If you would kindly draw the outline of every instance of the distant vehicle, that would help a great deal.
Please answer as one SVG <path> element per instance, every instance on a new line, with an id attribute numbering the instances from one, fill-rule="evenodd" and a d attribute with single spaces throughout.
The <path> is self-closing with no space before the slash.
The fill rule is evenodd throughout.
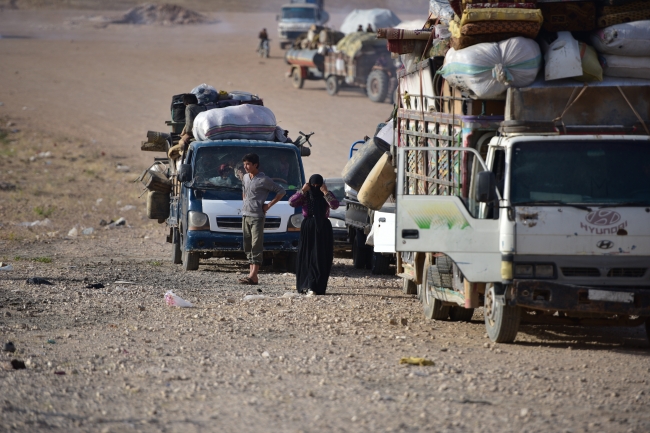
<path id="1" fill-rule="evenodd" d="M 345 211 L 346 207 L 345 190 L 345 185 L 342 178 L 327 178 L 323 180 L 329 189 L 339 201 L 340 205 L 338 209 L 334 210 L 330 210 L 330 215 L 329 220 L 332 225 L 334 237 L 334 247 L 335 251 L 349 251 L 351 247 L 348 227 L 345 222 Z"/>
<path id="2" fill-rule="evenodd" d="M 288 46 L 291 46 L 293 42 L 296 38 L 309 30 L 312 25 L 320 26 L 326 23 L 329 19 L 329 14 L 322 9 L 322 1 L 313 0 L 315 2 L 309 2 L 305 1 L 301 2 L 296 1 L 282 6 L 281 14 L 275 17 L 278 22 L 278 34 L 280 41 L 280 48 L 283 49 Z"/>

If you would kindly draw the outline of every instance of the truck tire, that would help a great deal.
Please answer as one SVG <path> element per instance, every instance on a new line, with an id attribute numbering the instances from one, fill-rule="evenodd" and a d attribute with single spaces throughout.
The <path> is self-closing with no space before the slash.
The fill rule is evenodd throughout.
<path id="1" fill-rule="evenodd" d="M 423 268 L 422 282 L 420 290 L 424 315 L 426 319 L 443 320 L 447 319 L 449 315 L 450 307 L 443 305 L 442 301 L 434 297 L 429 282 L 429 267 L 431 267 L 428 257 Z"/>
<path id="2" fill-rule="evenodd" d="M 181 264 L 182 262 L 182 253 L 181 249 L 180 236 L 177 235 L 178 231 L 175 227 L 174 231 L 174 235 L 172 239 L 172 263 L 175 264 Z M 177 241 L 175 244 L 173 241 L 174 237 Z"/>
<path id="3" fill-rule="evenodd" d="M 193 271 L 199 269 L 199 254 L 194 252 L 183 251 L 182 255 L 183 269 L 186 271 Z"/>
<path id="4" fill-rule="evenodd" d="M 453 260 L 448 256 L 444 255 L 442 256 L 436 257 L 436 265 L 440 273 L 446 273 L 450 274 L 452 273 L 453 265 Z"/>
<path id="5" fill-rule="evenodd" d="M 372 274 L 379 275 L 386 275 L 390 274 L 390 257 L 380 253 L 373 252 L 371 259 L 371 270 Z"/>
<path id="6" fill-rule="evenodd" d="M 352 245 L 353 265 L 354 269 L 365 269 L 367 261 L 367 251 L 365 243 L 366 237 L 362 230 L 356 229 L 356 231 Z"/>
<path id="7" fill-rule="evenodd" d="M 388 93 L 388 84 L 389 78 L 385 72 L 381 70 L 374 70 L 368 75 L 366 86 L 366 90 L 368 97 L 371 101 L 381 103 L 385 100 Z"/>
<path id="8" fill-rule="evenodd" d="M 414 281 L 407 278 L 402 278 L 403 282 L 403 293 L 409 295 L 417 295 L 418 293 L 418 289 L 417 285 Z"/>
<path id="9" fill-rule="evenodd" d="M 485 297 L 484 312 L 487 334 L 492 341 L 499 343 L 510 343 L 515 340 L 521 320 L 521 308 L 517 306 L 510 306 L 506 305 L 503 295 L 497 295 L 493 284 L 486 291 Z"/>
<path id="10" fill-rule="evenodd" d="M 298 273 L 297 272 L 297 263 L 298 255 L 296 252 L 292 252 L 287 255 L 285 262 L 285 271 L 294 274 Z"/>
<path id="11" fill-rule="evenodd" d="M 333 96 L 337 94 L 339 90 L 338 77 L 334 75 L 331 75 L 327 78 L 326 83 L 326 89 L 327 93 L 331 96 Z"/>
<path id="12" fill-rule="evenodd" d="M 429 274 L 428 279 L 431 285 L 436 287 L 447 288 L 453 288 L 453 273 L 445 273 L 441 272 L 437 265 L 431 265 L 429 268 Z"/>
<path id="13" fill-rule="evenodd" d="M 449 313 L 449 317 L 451 321 L 463 322 L 467 322 L 471 321 L 474 312 L 474 308 L 466 308 L 459 306 L 451 306 Z"/>
<path id="14" fill-rule="evenodd" d="M 304 81 L 300 68 L 294 68 L 293 72 L 292 73 L 292 83 L 295 88 L 300 89 L 304 86 Z"/>

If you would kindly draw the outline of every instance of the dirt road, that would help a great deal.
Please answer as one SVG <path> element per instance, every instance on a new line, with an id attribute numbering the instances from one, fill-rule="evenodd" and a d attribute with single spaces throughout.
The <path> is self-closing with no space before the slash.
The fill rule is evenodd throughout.
<path id="1" fill-rule="evenodd" d="M 429 431 L 454 432 L 650 432 L 650 352 L 644 328 L 582 328 L 523 326 L 514 345 L 492 345 L 485 336 L 482 312 L 477 310 L 471 323 L 424 321 L 418 299 L 402 293 L 399 279 L 354 270 L 349 259 L 337 257 L 327 297 L 295 297 L 293 276 L 262 270 L 260 292 L 235 283 L 245 263 L 212 259 L 195 272 L 184 272 L 171 262 L 164 227 L 145 219 L 140 187 L 131 181 L 152 160 L 137 147 L 147 129 L 165 130 L 170 96 L 205 82 L 220 87 L 258 92 L 288 130 L 316 130 L 314 155 L 305 161 L 307 171 L 338 176 L 351 142 L 372 130 L 390 111 L 390 105 L 373 103 L 354 90 L 330 98 L 321 83 L 307 83 L 304 90 L 294 90 L 283 74 L 287 69 L 274 46 L 269 61 L 254 56 L 255 34 L 261 23 L 273 29 L 273 14 L 218 13 L 219 23 L 202 27 L 128 26 L 103 25 L 103 11 L 5 11 L 0 14 L 0 256 L 0 261 L 12 264 L 14 271 L 0 271 L 0 343 L 14 342 L 16 352 L 0 352 L 0 431 L 203 432 Z M 169 289 L 196 306 L 182 309 L 166 306 L 162 297 Z M 425 357 L 435 365 L 417 366 L 399 364 L 402 357 Z M 125 217 L 128 225 L 107 230 L 98 223 Z M 27 278 L 44 277 L 54 285 L 30 285 Z M 27 369 L 13 370 L 11 360 L 24 361 Z M 247 301 L 246 294 L 266 297 Z"/>

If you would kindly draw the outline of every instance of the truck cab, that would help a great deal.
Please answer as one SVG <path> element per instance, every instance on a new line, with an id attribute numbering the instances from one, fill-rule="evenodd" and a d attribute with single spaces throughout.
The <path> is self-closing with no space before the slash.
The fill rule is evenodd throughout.
<path id="1" fill-rule="evenodd" d="M 285 188 L 286 194 L 266 215 L 265 225 L 264 248 L 265 257 L 272 257 L 274 267 L 294 271 L 302 218 L 301 210 L 289 207 L 288 198 L 302 187 L 305 181 L 300 149 L 293 144 L 248 140 L 232 139 L 234 140 L 200 141 L 191 143 L 178 172 L 178 181 L 179 194 L 172 196 L 169 225 L 174 228 L 174 253 L 176 262 L 181 261 L 185 270 L 197 270 L 200 258 L 235 256 L 243 254 L 242 210 L 242 177 L 245 173 L 241 158 L 248 153 L 257 153 L 260 158 L 260 171 Z M 269 202 L 274 196 L 272 192 L 268 198 Z"/>
<path id="2" fill-rule="evenodd" d="M 295 39 L 302 34 L 307 32 L 312 25 L 324 25 L 329 19 L 329 14 L 322 9 L 322 4 L 307 2 L 291 2 L 293 3 L 282 5 L 280 14 L 276 18 L 278 22 L 278 33 L 280 48 L 283 49 L 287 46 L 290 46 Z"/>

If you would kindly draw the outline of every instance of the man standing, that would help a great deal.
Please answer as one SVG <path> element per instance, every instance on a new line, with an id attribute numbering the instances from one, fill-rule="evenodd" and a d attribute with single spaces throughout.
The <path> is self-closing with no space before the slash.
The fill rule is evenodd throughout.
<path id="1" fill-rule="evenodd" d="M 262 263 L 265 213 L 285 195 L 285 190 L 262 172 L 259 171 L 259 155 L 252 153 L 245 155 L 242 159 L 246 173 L 243 177 L 243 201 L 242 212 L 243 246 L 250 265 L 250 272 L 248 277 L 238 280 L 242 284 L 258 285 L 258 270 Z M 267 204 L 263 203 L 270 192 L 275 192 L 276 194 L 272 201 Z"/>

